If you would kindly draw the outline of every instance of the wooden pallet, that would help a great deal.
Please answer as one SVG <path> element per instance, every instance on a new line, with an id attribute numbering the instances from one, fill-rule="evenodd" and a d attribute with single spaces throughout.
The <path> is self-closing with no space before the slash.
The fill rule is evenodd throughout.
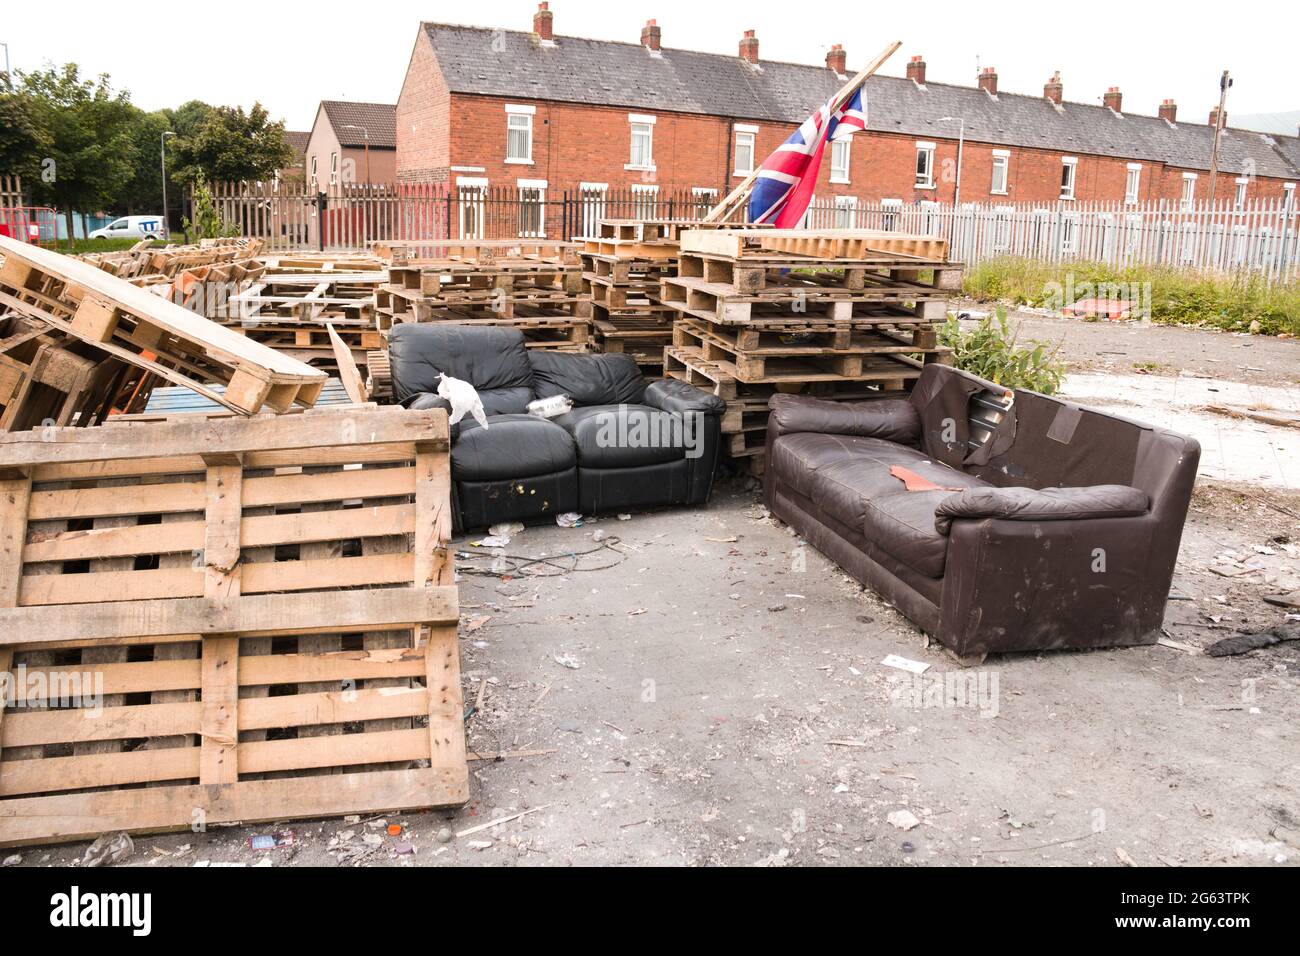
<path id="1" fill-rule="evenodd" d="M 617 285 L 644 284 L 657 288 L 658 278 L 677 274 L 676 259 L 648 260 L 625 259 L 588 253 L 581 254 L 584 278 L 591 280 L 601 279 Z"/>
<path id="2" fill-rule="evenodd" d="M 0 441 L 0 496 L 10 502 L 0 521 L 0 671 L 93 691 L 93 700 L 56 701 L 39 689 L 0 713 L 0 846 L 78 840 L 113 831 L 158 832 L 241 821 L 253 822 L 458 805 L 468 798 L 456 630 L 458 608 L 449 541 L 451 525 L 448 427 L 445 413 L 353 406 L 290 416 L 121 425 L 8 436 Z"/>
<path id="3" fill-rule="evenodd" d="M 781 318 L 792 321 L 804 315 L 832 321 L 846 321 L 874 312 L 882 305 L 891 305 L 903 310 L 917 321 L 930 322 L 943 320 L 947 315 L 949 303 L 947 294 L 933 290 L 923 293 L 901 286 L 848 289 L 825 285 L 814 280 L 794 281 L 782 286 L 769 286 L 753 292 L 740 292 L 730 285 L 711 283 L 699 278 L 679 277 L 662 279 L 659 301 L 690 315 L 718 324 L 747 324 L 756 319 Z"/>
<path id="4" fill-rule="evenodd" d="M 385 404 L 391 403 L 394 398 L 390 357 L 387 348 L 368 352 L 365 363 L 367 370 L 366 389 L 370 400 Z"/>
<path id="5" fill-rule="evenodd" d="M 763 375 L 744 378 L 736 363 L 725 358 L 707 355 L 702 347 L 673 345 L 665 348 L 665 376 L 685 381 L 709 391 L 727 401 L 737 398 L 741 384 L 765 384 L 789 386 L 791 391 L 802 391 L 806 386 L 821 383 L 869 383 L 892 389 L 905 387 L 906 383 L 919 378 L 924 365 L 908 356 L 888 355 L 862 356 L 860 364 L 853 365 L 851 375 L 836 371 L 834 361 L 820 361 L 813 359 L 775 359 L 765 362 Z"/>
<path id="6" fill-rule="evenodd" d="M 530 348 L 557 348 L 568 351 L 584 351 L 589 348 L 591 335 L 591 324 L 588 318 L 565 315 L 545 315 L 504 317 L 473 314 L 460 314 L 447 309 L 423 321 L 430 323 L 445 323 L 458 325 L 517 328 L 524 334 L 526 346 Z M 403 324 L 416 321 L 411 316 L 395 316 L 395 324 Z"/>
<path id="7" fill-rule="evenodd" d="M 738 331 L 696 320 L 683 319 L 674 325 L 673 345 L 698 348 L 707 360 L 729 362 L 735 367 L 738 381 L 749 383 L 771 381 L 776 368 L 798 368 L 793 361 L 848 379 L 862 379 L 864 369 L 880 367 L 871 359 L 875 356 L 893 355 L 907 361 L 950 362 L 951 350 L 936 345 L 937 334 L 932 328 L 898 333 L 880 327 L 868 332 L 854 331 L 849 327 L 831 332 L 814 331 L 785 334 L 749 329 Z"/>
<path id="8" fill-rule="evenodd" d="M 370 250 L 373 255 L 392 265 L 423 263 L 441 265 L 467 265 L 503 268 L 526 265 L 526 263 L 577 266 L 580 246 L 576 243 L 542 239 L 521 239 L 506 240 L 414 240 L 404 241 L 386 240 L 373 243 Z"/>
<path id="9" fill-rule="evenodd" d="M 146 276 L 156 276 L 169 279 L 183 272 L 220 263 L 231 263 L 237 260 L 247 263 L 259 255 L 264 246 L 263 240 L 252 238 L 207 240 L 200 244 L 160 247 L 147 240 L 137 244 L 132 249 L 112 252 L 83 254 L 78 258 L 114 276 L 125 279 Z"/>
<path id="10" fill-rule="evenodd" d="M 681 234 L 679 242 L 681 253 L 705 253 L 736 258 L 774 253 L 807 257 L 819 260 L 866 260 L 883 255 L 904 255 L 918 260 L 945 262 L 948 257 L 948 240 L 935 237 L 874 230 L 789 230 L 744 228 L 687 231 Z"/>
<path id="11" fill-rule="evenodd" d="M 311 407 L 327 379 L 322 373 L 205 319 L 176 304 L 108 274 L 87 263 L 0 236 L 0 249 L 6 256 L 0 271 L 0 304 L 93 346 L 96 350 L 178 385 L 186 386 L 235 411 L 251 415 L 264 407 L 281 412 L 296 404 Z M 224 394 L 207 387 L 213 383 L 226 385 Z"/>
<path id="12" fill-rule="evenodd" d="M 852 292 L 907 292 L 913 299 L 955 292 L 961 290 L 964 265 L 940 261 L 920 263 L 911 258 L 884 255 L 862 260 L 822 260 L 799 256 L 766 254 L 735 258 L 709 254 L 683 253 L 679 258 L 678 275 L 683 278 L 699 279 L 710 285 L 727 287 L 737 294 L 757 293 L 772 287 L 790 287 L 840 289 Z"/>
<path id="13" fill-rule="evenodd" d="M 368 323 L 373 315 L 375 290 L 385 279 L 384 273 L 371 271 L 352 274 L 266 274 L 246 283 L 239 293 L 229 298 L 227 308 L 223 314 L 232 322 L 246 323 L 252 319 L 278 318 L 323 326 L 345 318 Z"/>

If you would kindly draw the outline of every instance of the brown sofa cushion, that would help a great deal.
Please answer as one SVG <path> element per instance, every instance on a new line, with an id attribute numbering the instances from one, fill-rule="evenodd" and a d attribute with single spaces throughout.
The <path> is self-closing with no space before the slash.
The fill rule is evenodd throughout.
<path id="1" fill-rule="evenodd" d="M 800 395 L 776 395 L 768 403 L 772 411 L 768 427 L 777 436 L 808 432 L 881 439 L 905 445 L 918 446 L 921 424 L 917 411 L 907 398 L 881 399 L 859 402 L 833 402 Z"/>
<path id="2" fill-rule="evenodd" d="M 935 523 L 938 533 L 949 534 L 953 520 L 993 518 L 1026 521 L 1055 521 L 1094 518 L 1139 516 L 1147 513 L 1150 502 L 1147 493 L 1136 488 L 1120 485 L 1102 485 L 1080 488 L 1048 488 L 1039 490 L 1019 487 L 998 488 L 987 487 L 961 492 L 945 499 L 936 508 Z"/>
<path id="3" fill-rule="evenodd" d="M 897 560 L 930 578 L 942 577 L 946 563 L 947 539 L 935 529 L 934 509 L 952 493 L 944 490 L 914 493 L 906 491 L 903 482 L 889 473 L 892 466 L 900 465 L 944 487 L 982 488 L 987 483 L 927 459 L 920 451 L 877 439 L 801 433 L 782 437 L 773 444 L 770 467 L 782 479 L 846 527 L 861 528 L 866 537 Z"/>

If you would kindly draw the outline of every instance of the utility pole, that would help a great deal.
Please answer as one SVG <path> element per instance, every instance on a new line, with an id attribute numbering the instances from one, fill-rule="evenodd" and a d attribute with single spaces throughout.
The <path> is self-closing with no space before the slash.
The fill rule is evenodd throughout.
<path id="1" fill-rule="evenodd" d="M 954 200 L 954 214 L 960 205 L 960 194 L 964 152 L 964 117 L 945 116 L 939 119 L 939 122 L 959 122 L 959 139 Z"/>
<path id="2" fill-rule="evenodd" d="M 1212 209 L 1215 199 L 1217 181 L 1219 152 L 1221 136 L 1226 120 L 1226 99 L 1228 90 L 1234 83 L 1226 69 L 1221 76 L 1220 85 L 1221 91 L 1213 138 L 1210 172 L 1210 184 L 1209 201 Z"/>
<path id="3" fill-rule="evenodd" d="M 167 197 L 167 175 L 165 159 L 165 142 L 167 138 L 176 135 L 173 131 L 164 131 L 160 137 L 161 166 L 162 180 L 162 192 L 163 206 L 162 215 L 164 226 L 164 233 L 169 240 L 170 236 Z"/>
<path id="4" fill-rule="evenodd" d="M 10 64 L 9 46 L 7 42 L 0 42 L 0 46 L 3 46 L 5 51 L 5 72 L 6 84 L 9 90 L 13 91 L 13 83 Z"/>

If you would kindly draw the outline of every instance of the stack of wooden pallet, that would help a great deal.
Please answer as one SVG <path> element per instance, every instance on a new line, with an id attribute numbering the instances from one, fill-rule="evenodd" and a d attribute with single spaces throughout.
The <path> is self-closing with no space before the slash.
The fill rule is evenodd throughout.
<path id="1" fill-rule="evenodd" d="M 0 436 L 0 603 L 0 666 L 8 706 L 0 706 L 0 846 L 80 840 L 119 830 L 155 832 L 224 824 L 459 805 L 469 797 L 457 644 L 458 605 L 451 550 L 449 431 L 446 414 L 360 406 L 281 417 L 112 425 Z"/>
<path id="2" fill-rule="evenodd" d="M 591 296 L 593 343 L 597 352 L 631 354 L 645 373 L 660 376 L 663 366 L 663 348 L 672 342 L 673 309 L 659 304 L 661 279 L 677 276 L 678 237 L 685 229 L 698 228 L 699 224 L 662 220 L 603 220 L 598 225 L 598 235 L 583 239 L 582 265 L 584 290 Z"/>
<path id="3" fill-rule="evenodd" d="M 177 245 L 159 247 L 146 240 L 129 250 L 85 254 L 79 257 L 112 275 L 125 279 L 142 279 L 151 278 L 170 279 L 185 271 L 222 264 L 253 260 L 260 254 L 264 246 L 263 240 L 254 238 L 209 239 L 194 245 Z"/>
<path id="4" fill-rule="evenodd" d="M 389 262 L 388 281 L 376 291 L 376 315 L 381 332 L 403 322 L 450 322 L 455 324 L 514 327 L 522 330 L 529 348 L 584 352 L 589 348 L 591 299 L 582 289 L 582 270 L 577 244 L 550 240 L 507 240 L 389 243 L 375 246 L 374 251 Z"/>
<path id="5" fill-rule="evenodd" d="M 185 386 L 239 413 L 254 414 L 264 407 L 281 413 L 295 405 L 311 407 L 327 379 L 322 372 L 226 329 L 163 297 L 76 259 L 0 236 L 0 370 L 0 427 L 13 431 L 48 424 L 98 425 L 113 410 L 139 410 L 159 380 Z"/>
<path id="6" fill-rule="evenodd" d="M 723 448 L 760 475 L 770 396 L 777 393 L 801 393 L 834 400 L 862 400 L 895 394 L 910 387 L 927 362 L 949 362 L 949 351 L 937 345 L 937 327 L 947 316 L 949 296 L 960 287 L 962 266 L 948 261 L 946 241 L 929 237 L 857 231 L 714 230 L 685 232 L 681 237 L 678 277 L 662 279 L 660 301 L 676 313 L 673 344 L 665 349 L 665 375 L 710 389 L 729 404 L 722 428 L 728 439 Z"/>
<path id="7" fill-rule="evenodd" d="M 377 269 L 353 271 L 301 272 L 294 269 L 283 273 L 278 265 L 267 264 L 262 275 L 245 283 L 220 308 L 216 319 L 240 334 L 326 371 L 338 370 L 329 328 L 347 345 L 358 365 L 365 365 L 368 351 L 383 348 L 383 336 L 377 329 L 374 304 L 376 290 L 388 280 L 384 272 Z"/>

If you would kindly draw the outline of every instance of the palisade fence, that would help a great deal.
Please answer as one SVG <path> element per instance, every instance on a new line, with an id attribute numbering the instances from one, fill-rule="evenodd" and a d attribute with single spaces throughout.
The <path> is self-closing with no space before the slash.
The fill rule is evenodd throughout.
<path id="1" fill-rule="evenodd" d="M 1172 200 L 1145 203 L 965 204 L 865 202 L 852 197 L 816 197 L 803 223 L 809 229 L 871 229 L 940 236 L 949 240 L 951 259 L 973 265 L 997 257 L 1016 256 L 1051 262 L 1098 261 L 1118 268 L 1153 265 L 1260 275 L 1270 281 L 1294 281 L 1300 274 L 1300 217 L 1293 201 L 1280 199 L 1186 205 Z M 339 185 L 319 194 L 302 185 L 217 184 L 212 190 L 219 214 L 244 235 L 262 237 L 273 250 L 352 250 L 383 240 L 571 238 L 593 235 L 600 219 L 701 219 L 718 199 L 717 190 L 666 190 L 655 186 L 567 191 L 429 183 L 400 183 L 387 185 Z"/>

